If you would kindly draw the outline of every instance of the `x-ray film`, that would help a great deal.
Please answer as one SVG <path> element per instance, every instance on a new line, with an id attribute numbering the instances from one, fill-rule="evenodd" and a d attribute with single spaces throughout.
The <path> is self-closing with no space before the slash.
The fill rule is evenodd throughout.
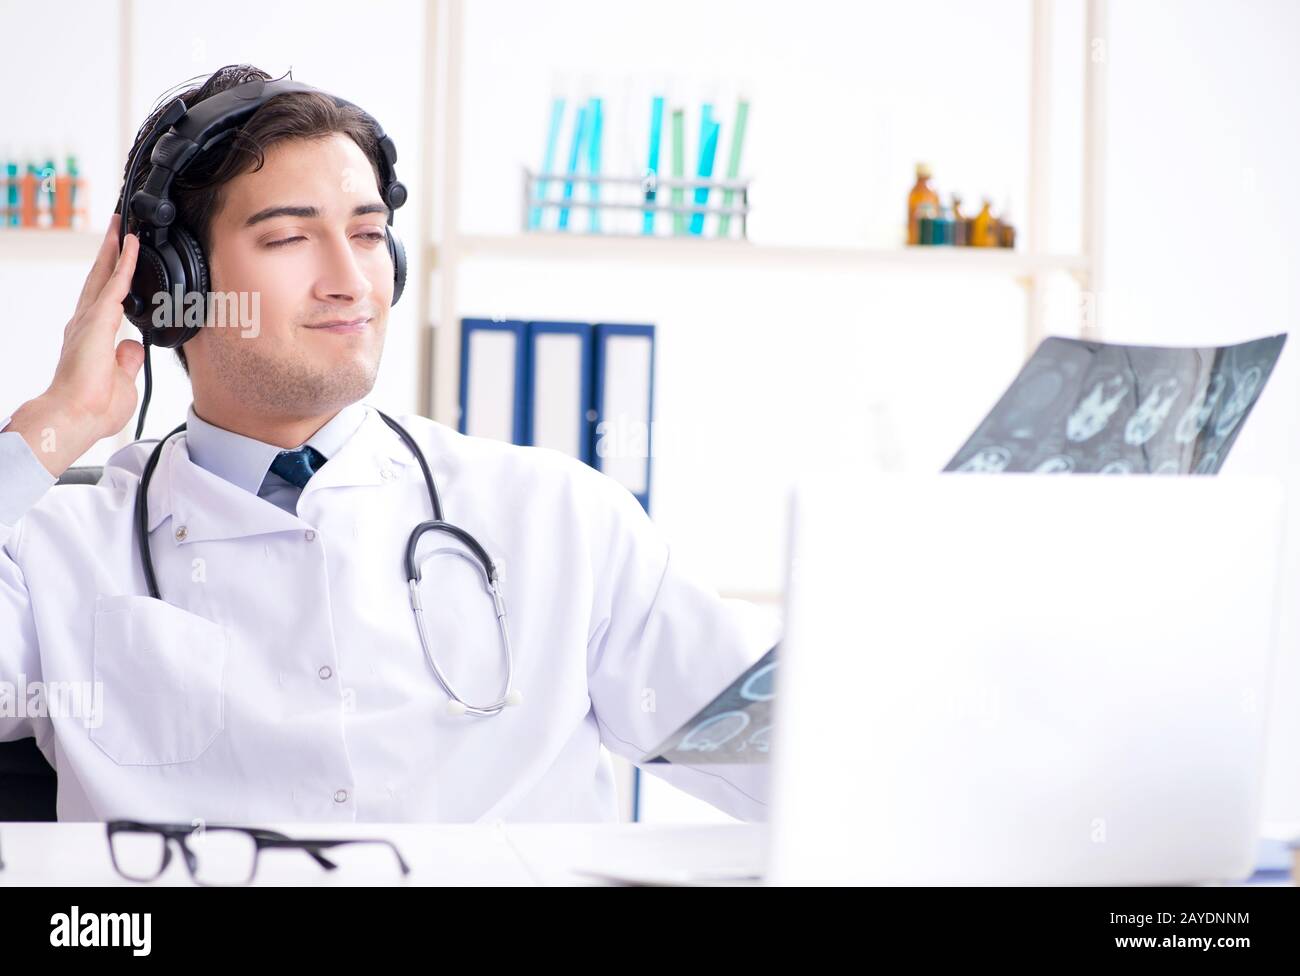
<path id="1" fill-rule="evenodd" d="M 639 761 L 682 764 L 763 763 L 768 762 L 777 664 L 776 645 L 658 747 Z"/>
<path id="2" fill-rule="evenodd" d="M 1283 334 L 1225 347 L 1178 348 L 1118 345 L 1055 337 L 1044 340 L 981 425 L 943 470 L 961 472 L 1004 472 L 1138 474 L 1215 474 L 1220 470 L 1241 428 L 1269 378 L 1287 337 Z"/>
<path id="3" fill-rule="evenodd" d="M 944 470 L 969 472 L 1217 474 L 1272 371 L 1287 337 L 1279 335 L 1225 347 L 1179 348 L 1118 345 L 1053 337 L 1043 341 L 997 404 Z M 778 644 L 640 762 L 685 764 L 762 763 L 769 760 Z"/>

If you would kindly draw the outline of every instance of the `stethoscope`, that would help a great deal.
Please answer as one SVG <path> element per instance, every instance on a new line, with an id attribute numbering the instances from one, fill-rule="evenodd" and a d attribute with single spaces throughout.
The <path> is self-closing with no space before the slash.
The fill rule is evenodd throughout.
<path id="1" fill-rule="evenodd" d="M 522 704 L 520 691 L 512 689 L 513 658 L 506 620 L 506 611 L 496 566 L 487 552 L 469 532 L 443 520 L 442 508 L 432 474 L 424 454 L 409 433 L 397 422 L 380 411 L 376 411 L 386 424 L 402 439 L 419 463 L 430 497 L 434 518 L 418 525 L 411 534 L 405 551 L 405 565 L 411 604 L 424 654 L 437 680 L 450 698 L 447 708 L 449 714 L 455 716 L 468 714 L 487 717 L 499 714 L 505 707 Z M 419 541 L 426 533 L 435 531 L 445 533 L 457 539 L 473 553 L 493 601 L 506 661 L 505 685 L 501 698 L 488 705 L 475 706 L 469 704 L 453 690 L 446 676 L 439 667 L 430 647 L 419 590 L 421 574 L 416 562 L 416 552 Z M 149 592 L 154 599 L 161 599 L 150 550 L 148 534 L 148 490 L 164 446 L 172 437 L 187 430 L 183 423 L 161 440 L 152 452 L 142 474 L 135 510 L 137 540 Z"/>

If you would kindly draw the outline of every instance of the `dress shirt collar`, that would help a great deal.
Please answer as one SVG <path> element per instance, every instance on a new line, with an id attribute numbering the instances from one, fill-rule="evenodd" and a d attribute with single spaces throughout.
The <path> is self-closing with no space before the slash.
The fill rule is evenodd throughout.
<path id="1" fill-rule="evenodd" d="M 254 494 L 258 494 L 274 459 L 284 449 L 216 426 L 200 418 L 191 405 L 188 411 L 186 440 L 190 457 L 194 463 L 229 482 Z M 353 403 L 340 411 L 302 445 L 314 447 L 327 459 L 333 458 L 358 429 L 366 415 L 366 407 L 360 403 Z"/>

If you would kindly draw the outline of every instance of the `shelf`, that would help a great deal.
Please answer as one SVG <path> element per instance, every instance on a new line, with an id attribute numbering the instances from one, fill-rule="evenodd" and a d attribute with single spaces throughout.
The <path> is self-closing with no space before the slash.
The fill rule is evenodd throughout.
<path id="1" fill-rule="evenodd" d="M 1081 255 L 1056 254 L 1036 255 L 1007 249 L 938 247 L 874 248 L 763 245 L 743 241 L 574 234 L 471 235 L 456 240 L 456 259 L 499 259 L 557 261 L 617 261 L 713 269 L 786 268 L 793 270 L 875 270 L 885 267 L 958 271 L 994 272 L 1022 276 L 1049 271 L 1086 272 L 1088 259 Z M 4 229 L 0 231 L 0 257 L 5 263 L 24 261 L 59 261 L 91 265 L 102 241 L 101 232 L 33 229 Z M 440 267 L 439 255 L 447 248 L 430 248 L 430 267 Z"/>
<path id="2" fill-rule="evenodd" d="M 97 254 L 104 235 L 103 230 L 98 231 L 19 228 L 2 228 L 0 232 L 0 257 L 5 263 L 21 261 L 61 261 L 85 264 L 87 273 Z"/>
<path id="3" fill-rule="evenodd" d="M 1087 259 L 1082 255 L 1036 255 L 1010 249 L 955 247 L 862 248 L 856 247 L 780 246 L 732 240 L 580 234 L 539 233 L 510 235 L 469 235 L 457 238 L 451 248 L 433 246 L 429 258 L 431 267 L 440 267 L 440 253 L 454 250 L 456 260 L 479 258 L 576 261 L 627 261 L 714 268 L 761 268 L 786 267 L 797 270 L 873 270 L 883 267 L 1001 272 L 1019 276 L 1054 270 L 1077 272 L 1087 271 Z"/>

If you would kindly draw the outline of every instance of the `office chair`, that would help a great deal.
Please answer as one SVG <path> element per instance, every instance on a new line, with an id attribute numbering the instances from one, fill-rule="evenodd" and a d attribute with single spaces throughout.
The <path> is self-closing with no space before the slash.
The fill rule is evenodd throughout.
<path id="1" fill-rule="evenodd" d="M 0 821 L 56 821 L 56 801 L 57 783 L 56 774 L 37 747 L 34 738 L 29 737 L 0 743 Z M 76 467 L 68 470 L 59 480 L 58 485 L 85 484 L 97 484 L 102 473 L 101 467 Z"/>

